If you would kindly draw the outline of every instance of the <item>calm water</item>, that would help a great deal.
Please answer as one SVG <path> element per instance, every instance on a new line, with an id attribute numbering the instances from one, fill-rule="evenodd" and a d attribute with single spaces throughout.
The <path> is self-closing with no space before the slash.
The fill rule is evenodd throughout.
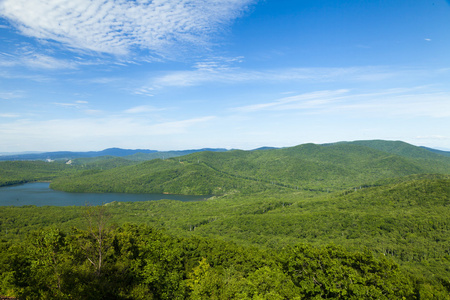
<path id="1" fill-rule="evenodd" d="M 205 196 L 190 196 L 178 195 L 156 194 L 132 194 L 110 193 L 99 194 L 93 193 L 69 193 L 53 190 L 49 188 L 49 183 L 29 183 L 21 185 L 0 188 L 0 206 L 18 206 L 29 205 L 44 206 L 48 205 L 53 206 L 83 206 L 87 204 L 92 205 L 100 205 L 104 203 L 109 203 L 115 201 L 122 202 L 151 201 L 165 199 L 184 201 L 197 201 L 205 199 Z"/>

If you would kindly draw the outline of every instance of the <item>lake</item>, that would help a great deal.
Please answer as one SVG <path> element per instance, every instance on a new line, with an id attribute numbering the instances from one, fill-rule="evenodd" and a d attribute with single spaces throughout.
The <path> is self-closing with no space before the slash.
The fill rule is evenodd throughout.
<path id="1" fill-rule="evenodd" d="M 206 199 L 207 196 L 174 195 L 162 194 L 136 194 L 114 193 L 70 193 L 53 190 L 49 188 L 49 183 L 37 182 L 20 185 L 4 187 L 0 187 L 0 206 L 22 206 L 26 205 L 47 206 L 83 206 L 87 204 L 92 205 L 100 205 L 105 203 L 109 203 L 114 201 L 121 202 L 154 201 L 156 200 L 167 199 L 183 201 L 198 201 Z"/>

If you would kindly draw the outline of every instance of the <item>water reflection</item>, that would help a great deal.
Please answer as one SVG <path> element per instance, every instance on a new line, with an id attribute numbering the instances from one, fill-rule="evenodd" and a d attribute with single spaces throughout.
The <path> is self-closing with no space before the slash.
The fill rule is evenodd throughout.
<path id="1" fill-rule="evenodd" d="M 26 205 L 47 206 L 83 206 L 87 204 L 94 205 L 99 205 L 116 201 L 121 202 L 152 201 L 166 199 L 185 201 L 197 201 L 204 200 L 207 196 L 166 195 L 168 194 L 133 194 L 111 193 L 69 193 L 53 190 L 49 188 L 49 183 L 38 182 L 36 183 L 29 183 L 21 185 L 5 187 L 0 188 L 0 206 L 22 206 Z"/>

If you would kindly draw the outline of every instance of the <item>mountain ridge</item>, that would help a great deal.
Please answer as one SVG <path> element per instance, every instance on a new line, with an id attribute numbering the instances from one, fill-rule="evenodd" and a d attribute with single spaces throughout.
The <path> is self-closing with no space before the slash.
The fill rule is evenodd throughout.
<path id="1" fill-rule="evenodd" d="M 62 151 L 44 152 L 28 151 L 24 153 L 18 153 L 12 154 L 4 153 L 0 155 L 0 161 L 11 160 L 46 160 L 86 158 L 105 156 L 125 157 L 131 160 L 140 161 L 158 158 L 167 158 L 187 155 L 192 153 L 208 151 L 213 152 L 224 152 L 241 149 L 211 148 L 206 148 L 179 150 L 173 150 L 163 151 L 147 149 L 128 149 L 113 147 L 98 151 Z M 272 150 L 296 147 L 303 145 L 309 145 L 330 146 L 340 144 L 354 144 L 366 146 L 375 149 L 404 156 L 407 155 L 411 156 L 410 151 L 420 155 L 424 158 L 430 157 L 430 152 L 444 156 L 450 156 L 450 151 L 445 151 L 423 146 L 416 146 L 402 141 L 374 140 L 338 141 L 340 142 L 319 144 L 307 143 L 289 147 L 277 147 L 265 146 L 249 150 L 241 150 L 246 152 Z"/>
<path id="2" fill-rule="evenodd" d="M 202 151 L 189 154 L 176 159 L 172 158 L 145 161 L 128 166 L 123 166 L 94 173 L 76 174 L 68 178 L 59 178 L 52 183 L 52 188 L 68 191 L 97 192 L 144 192 L 149 193 L 156 192 L 177 193 L 220 195 L 229 193 L 262 191 L 275 188 L 322 192 L 342 190 L 358 186 L 369 185 L 373 182 L 388 178 L 394 178 L 418 174 L 450 174 L 450 157 L 443 156 L 409 144 L 400 142 L 370 141 L 351 143 L 336 143 L 332 145 L 303 144 L 293 147 L 260 151 L 251 151 L 235 150 L 223 152 Z"/>
<path id="3" fill-rule="evenodd" d="M 207 148 L 187 150 L 162 151 L 146 149 L 132 149 L 113 148 L 109 148 L 99 151 L 88 151 L 84 152 L 68 151 L 60 151 L 36 153 L 30 153 L 7 155 L 0 155 L 0 161 L 19 160 L 48 160 L 46 159 L 57 160 L 83 158 L 90 158 L 104 156 L 109 156 L 124 157 L 139 154 L 152 155 L 156 157 L 148 156 L 151 158 L 149 159 L 158 158 L 157 156 L 166 154 L 171 157 L 179 156 L 202 151 L 227 151 L 227 149 L 221 148 Z"/>

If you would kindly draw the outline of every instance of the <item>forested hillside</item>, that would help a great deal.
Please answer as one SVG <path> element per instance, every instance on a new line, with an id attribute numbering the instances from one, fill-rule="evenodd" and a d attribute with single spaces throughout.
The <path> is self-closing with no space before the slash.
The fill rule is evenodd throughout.
<path id="1" fill-rule="evenodd" d="M 232 243 L 194 238 L 177 238 L 152 228 L 127 224 L 114 228 L 103 223 L 101 219 L 95 219 L 93 226 L 83 229 L 75 229 L 68 234 L 56 229 L 41 230 L 30 235 L 26 241 L 12 245 L 5 243 L 0 244 L 0 264 L 1 278 L 0 293 L 13 295 L 26 299 L 271 299 L 339 298 L 370 299 L 388 299 L 413 298 L 420 288 L 411 277 L 402 273 L 396 264 L 384 257 L 375 257 L 368 251 L 360 253 L 350 252 L 335 246 L 316 248 L 302 244 L 273 251 L 238 246 Z"/>
<path id="2" fill-rule="evenodd" d="M 245 179 L 219 172 L 209 167 L 203 163 L 195 163 L 180 161 L 177 159 L 161 160 L 157 159 L 146 162 L 140 164 L 126 167 L 120 167 L 104 171 L 98 170 L 91 170 L 75 174 L 68 177 L 61 177 L 52 181 L 51 188 L 71 192 L 108 192 L 131 193 L 166 193 L 192 195 L 220 195 L 226 193 L 232 193 L 238 191 L 249 193 L 271 190 L 278 190 L 284 188 L 269 183 L 249 179 Z"/>
<path id="3" fill-rule="evenodd" d="M 111 203 L 97 207 L 0 207 L 0 295 L 21 296 L 26 299 L 176 299 L 401 299 L 450 299 L 450 177 L 449 158 L 423 149 L 399 142 L 366 141 L 325 145 L 308 144 L 290 148 L 249 151 L 203 152 L 172 159 L 159 159 L 138 163 L 121 158 L 105 157 L 74 160 L 72 164 L 37 162 L 5 162 L 2 169 L 8 171 L 6 178 L 22 178 L 26 181 L 52 180 L 52 187 L 75 192 L 160 192 L 215 195 L 206 201 L 184 202 L 169 200 L 138 202 Z"/>
<path id="4" fill-rule="evenodd" d="M 42 161 L 4 161 L 0 163 L 0 187 L 10 185 L 36 181 L 49 181 L 59 176 L 70 174 L 74 169 L 70 166 L 60 162 L 54 162 L 50 163 Z"/>
<path id="5" fill-rule="evenodd" d="M 395 296 L 387 297 L 397 299 L 400 291 L 408 299 L 448 299 L 450 288 L 448 279 L 450 275 L 450 225 L 448 217 L 450 213 L 450 177 L 442 175 L 416 175 L 397 179 L 388 184 L 380 182 L 378 186 L 354 189 L 309 198 L 299 192 L 270 193 L 266 192 L 249 195 L 235 194 L 199 202 L 157 201 L 126 203 L 112 203 L 103 207 L 111 214 L 110 223 L 119 225 L 128 223 L 145 224 L 167 232 L 166 242 L 174 239 L 179 243 L 180 238 L 189 244 L 200 236 L 209 246 L 191 262 L 183 275 L 177 275 L 172 283 L 163 283 L 161 289 L 185 284 L 189 286 L 189 279 L 194 274 L 204 279 L 196 281 L 199 286 L 184 289 L 184 297 L 198 299 L 211 296 L 213 290 L 218 299 L 222 297 L 246 297 L 250 299 L 259 293 L 269 293 L 261 299 L 292 299 L 292 295 L 302 295 L 308 297 L 315 295 L 332 298 L 364 291 L 369 299 L 383 299 L 376 288 L 360 289 L 373 281 L 357 280 L 363 286 L 346 285 L 346 277 L 355 280 L 355 276 L 366 276 L 347 267 L 355 268 L 354 263 L 347 264 L 354 259 L 365 264 L 382 264 L 377 267 L 356 267 L 373 272 L 396 272 L 393 276 L 402 282 L 393 292 Z M 139 255 L 114 248 L 116 252 L 109 251 L 111 267 L 103 279 L 108 282 L 96 281 L 89 276 L 94 270 L 79 256 L 73 256 L 73 243 L 76 233 L 70 233 L 73 228 L 84 229 L 89 223 L 80 207 L 63 208 L 59 207 L 6 207 L 1 209 L 1 238 L 5 242 L 3 251 L 19 251 L 18 246 L 34 251 L 23 237 L 31 234 L 32 239 L 37 238 L 33 231 L 38 230 L 40 235 L 49 235 L 48 231 L 41 232 L 42 226 L 50 226 L 64 232 L 60 241 L 65 248 L 61 254 L 66 267 L 90 278 L 92 282 L 80 281 L 88 289 L 101 289 L 103 285 L 115 284 L 118 274 L 131 271 L 119 269 L 143 263 L 134 261 L 145 254 Z M 233 261 L 228 252 L 238 246 L 241 252 L 256 251 L 264 260 L 246 267 L 244 271 L 237 271 L 232 264 L 225 267 L 213 261 L 220 257 Z M 139 289 L 143 287 L 140 280 L 153 273 L 132 276 L 128 287 L 113 289 L 115 293 L 128 294 L 129 299 L 138 299 Z M 268 281 L 288 280 L 287 290 L 274 286 L 247 287 L 255 277 L 251 272 L 256 272 Z M 295 258 L 287 259 L 290 255 L 301 255 L 307 262 L 305 276 L 295 279 L 289 265 Z M 29 268 L 37 258 L 27 250 L 20 266 Z M 185 258 L 191 246 L 176 245 L 177 253 Z M 165 261 L 164 270 L 181 267 L 174 262 L 180 259 Z M 333 282 L 338 275 L 342 289 L 333 290 L 328 282 Z M 6 286 L 20 284 L 13 280 L 26 280 L 14 277 L 8 277 Z M 9 270 L 19 262 L 7 260 L 2 265 Z M 159 241 L 151 251 L 166 251 Z M 156 293 L 155 288 L 144 284 L 146 293 Z M 147 240 L 133 247 L 134 251 L 151 242 Z M 31 293 L 37 286 L 31 285 L 22 293 Z M 241 282 L 231 286 L 225 283 L 231 279 Z M 130 233 L 126 233 L 127 238 L 142 239 Z M 361 253 L 366 253 L 367 260 L 361 260 Z M 26 276 L 37 276 L 32 269 Z M 310 277 L 306 274 L 323 274 L 318 277 Z M 220 245 L 224 252 L 211 245 Z M 68 281 L 66 290 L 73 284 Z M 286 268 L 277 269 L 285 263 Z M 241 295 L 233 289 L 246 293 Z M 119 236 L 112 239 L 119 242 Z M 137 282 L 140 287 L 133 286 Z"/>
<path id="6" fill-rule="evenodd" d="M 61 177 L 53 181 L 51 188 L 73 192 L 100 192 L 159 193 L 221 195 L 238 192 L 246 193 L 267 190 L 282 189 L 322 192 L 328 192 L 366 185 L 385 178 L 393 178 L 416 174 L 426 174 L 431 173 L 450 174 L 450 158 L 430 152 L 424 149 L 403 143 L 393 145 L 389 142 L 377 142 L 369 143 L 372 147 L 350 143 L 341 143 L 323 146 L 312 144 L 307 144 L 289 148 L 279 149 L 247 151 L 237 150 L 225 152 L 200 152 L 177 158 L 162 160 L 154 160 L 127 167 L 120 167 L 105 171 L 98 170 L 95 174 L 89 173 L 81 173 L 68 177 Z M 374 146 L 384 149 L 385 151 L 374 149 Z"/>

